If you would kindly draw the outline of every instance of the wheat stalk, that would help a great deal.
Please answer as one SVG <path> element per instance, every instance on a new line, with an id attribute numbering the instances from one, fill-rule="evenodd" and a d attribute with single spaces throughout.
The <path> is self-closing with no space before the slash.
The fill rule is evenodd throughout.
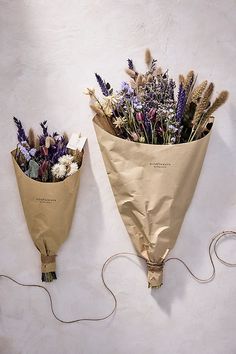
<path id="1" fill-rule="evenodd" d="M 201 96 L 207 86 L 207 80 L 204 81 L 197 86 L 193 91 L 191 97 L 191 101 L 195 103 L 197 103 L 198 100 Z"/>
<path id="2" fill-rule="evenodd" d="M 203 113 L 207 107 L 209 103 L 210 99 L 214 89 L 214 84 L 212 83 L 210 83 L 206 89 L 202 97 L 197 105 L 195 113 L 192 121 L 193 127 L 198 123 Z"/>

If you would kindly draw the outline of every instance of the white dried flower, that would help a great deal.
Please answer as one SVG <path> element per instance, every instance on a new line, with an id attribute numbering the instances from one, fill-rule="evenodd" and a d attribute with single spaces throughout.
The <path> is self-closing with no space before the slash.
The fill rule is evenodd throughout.
<path id="1" fill-rule="evenodd" d="M 78 164 L 76 162 L 72 162 L 68 167 L 67 173 L 66 176 L 69 176 L 73 174 L 78 171 Z"/>
<path id="2" fill-rule="evenodd" d="M 66 174 L 66 166 L 62 164 L 58 163 L 54 165 L 53 165 L 51 169 L 52 174 L 55 178 L 60 179 L 64 178 Z"/>
<path id="3" fill-rule="evenodd" d="M 64 165 L 68 165 L 72 163 L 73 159 L 73 156 L 68 154 L 61 156 L 58 160 L 59 163 Z"/>

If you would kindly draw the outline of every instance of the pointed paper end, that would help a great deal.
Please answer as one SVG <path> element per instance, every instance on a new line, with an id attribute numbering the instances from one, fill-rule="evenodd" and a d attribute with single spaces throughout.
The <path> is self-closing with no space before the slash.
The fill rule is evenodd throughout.
<path id="1" fill-rule="evenodd" d="M 163 282 L 163 263 L 159 264 L 156 264 L 151 262 L 147 262 L 148 272 L 148 287 L 151 288 L 159 288 L 162 286 Z"/>
<path id="2" fill-rule="evenodd" d="M 41 265 L 42 277 L 42 281 L 50 282 L 56 279 L 56 256 L 54 255 L 50 256 L 46 256 L 41 254 Z"/>

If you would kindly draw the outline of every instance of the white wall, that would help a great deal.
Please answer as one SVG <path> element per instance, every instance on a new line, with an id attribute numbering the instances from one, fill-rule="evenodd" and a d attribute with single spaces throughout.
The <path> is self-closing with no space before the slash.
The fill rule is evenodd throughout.
<path id="1" fill-rule="evenodd" d="M 102 285 L 100 271 L 102 264 L 107 257 L 116 252 L 134 250 L 117 210 L 104 168 L 92 125 L 92 113 L 88 106 L 88 98 L 82 94 L 85 87 L 96 87 L 94 72 L 98 72 L 116 87 L 126 78 L 123 70 L 129 56 L 144 70 L 143 53 L 146 47 L 150 47 L 162 66 L 168 68 L 174 77 L 192 68 L 199 72 L 199 79 L 214 80 L 217 92 L 227 88 L 230 92 L 230 100 L 216 115 L 216 121 L 207 155 L 195 195 L 172 255 L 183 257 L 200 277 L 211 273 L 207 250 L 211 235 L 224 229 L 236 229 L 236 162 L 235 81 L 236 73 L 235 20 L 236 2 L 232 0 L 190 0 L 109 1 L 105 0 L 54 0 L 0 0 L 0 108 L 1 112 L 0 131 L 0 207 L 0 273 L 6 273 L 23 282 L 40 282 L 40 259 L 27 231 L 9 152 L 16 145 L 16 131 L 12 121 L 13 114 L 21 119 L 27 128 L 36 127 L 40 121 L 47 119 L 52 130 L 72 132 L 79 130 L 89 138 L 82 170 L 81 186 L 73 226 L 68 240 L 61 249 L 57 261 L 59 279 L 48 287 L 52 293 L 57 314 L 65 319 L 88 316 L 98 316 L 108 313 L 112 307 L 112 300 Z M 236 353 L 235 326 L 236 271 L 217 263 L 217 276 L 214 282 L 206 285 L 198 285 L 179 264 L 169 263 L 165 269 L 165 284 L 160 290 L 150 291 L 146 285 L 146 275 L 138 260 L 122 258 L 116 260 L 107 268 L 106 279 L 118 298 L 118 309 L 114 317 L 102 323 L 59 324 L 50 314 L 48 298 L 38 289 L 22 288 L 0 277 L 0 352 L 4 354 L 65 354 L 131 354 L 189 354 L 232 354 Z M 223 244 L 221 254 L 231 260 L 235 257 L 235 246 L 232 240 Z"/>

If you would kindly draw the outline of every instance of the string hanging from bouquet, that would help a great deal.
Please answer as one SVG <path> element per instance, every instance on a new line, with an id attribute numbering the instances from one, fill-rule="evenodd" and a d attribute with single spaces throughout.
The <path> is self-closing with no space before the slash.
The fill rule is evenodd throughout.
<path id="1" fill-rule="evenodd" d="M 57 315 L 54 308 L 53 301 L 52 297 L 49 290 L 45 287 L 41 285 L 35 284 L 28 284 L 22 283 L 16 280 L 12 277 L 4 274 L 0 274 L 0 277 L 7 279 L 15 283 L 20 286 L 27 287 L 33 287 L 41 289 L 48 295 L 50 303 L 50 307 L 52 314 L 56 320 L 64 324 L 71 324 L 79 322 L 92 322 L 103 321 L 107 319 L 113 315 L 116 311 L 118 302 L 116 296 L 107 283 L 105 279 L 105 271 L 108 265 L 115 259 L 120 257 L 127 256 L 137 257 L 142 260 L 147 261 L 142 256 L 129 252 L 119 252 L 109 257 L 104 263 L 102 267 L 101 274 L 102 283 L 106 289 L 112 297 L 114 304 L 112 310 L 106 315 L 99 317 L 88 317 L 80 318 L 69 320 L 64 320 Z M 187 263 L 180 258 L 176 257 L 167 258 L 164 263 L 176 261 L 181 263 L 195 280 L 200 283 L 209 283 L 215 278 L 216 272 L 215 264 L 213 258 L 213 254 L 217 258 L 219 262 L 229 267 L 236 267 L 236 263 L 232 263 L 225 260 L 219 255 L 217 247 L 218 247 L 220 242 L 225 238 L 231 238 L 236 236 L 236 231 L 224 231 L 219 233 L 212 237 L 211 241 L 208 248 L 208 253 L 210 261 L 212 268 L 212 274 L 206 278 L 201 278 L 194 274 Z"/>

